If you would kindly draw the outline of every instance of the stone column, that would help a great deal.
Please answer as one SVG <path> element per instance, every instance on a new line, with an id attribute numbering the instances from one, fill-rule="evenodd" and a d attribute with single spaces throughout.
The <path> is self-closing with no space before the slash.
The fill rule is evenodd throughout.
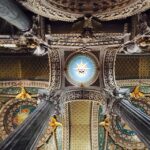
<path id="1" fill-rule="evenodd" d="M 0 17 L 4 19 L 5 20 L 19 29 L 23 31 L 26 31 L 30 29 L 30 22 L 26 15 L 23 12 L 17 5 L 15 1 L 16 0 L 0 0 Z"/>
<path id="2" fill-rule="evenodd" d="M 122 99 L 117 99 L 114 103 L 112 109 L 113 107 L 113 111 L 125 121 L 128 123 L 129 127 L 134 131 L 142 142 L 150 149 L 150 116 L 149 116 L 143 112 L 138 108 L 137 108 L 131 104 L 128 100 Z"/>
<path id="3" fill-rule="evenodd" d="M 47 126 L 50 116 L 52 116 L 55 110 L 53 102 L 47 100 L 43 100 L 39 105 L 37 108 L 22 124 L 3 141 L 0 145 L 0 149 L 3 150 L 34 150 L 42 134 L 44 129 Z"/>

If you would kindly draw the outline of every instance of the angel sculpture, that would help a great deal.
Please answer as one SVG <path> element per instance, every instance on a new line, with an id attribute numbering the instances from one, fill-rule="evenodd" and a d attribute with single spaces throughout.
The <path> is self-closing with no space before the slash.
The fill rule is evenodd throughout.
<path id="1" fill-rule="evenodd" d="M 39 56 L 43 56 L 47 54 L 49 52 L 47 51 L 48 47 L 47 46 L 41 43 L 41 44 L 38 45 L 33 53 L 34 55 Z"/>
<path id="2" fill-rule="evenodd" d="M 140 14 L 138 20 L 139 24 L 138 25 L 139 34 L 141 35 L 146 34 L 150 34 L 150 28 L 147 21 L 148 21 L 148 16 L 145 14 Z"/>
<path id="3" fill-rule="evenodd" d="M 142 49 L 137 45 L 138 44 L 133 41 L 129 41 L 127 42 L 126 42 L 120 50 L 120 52 L 124 52 L 126 54 L 141 53 L 142 51 Z"/>
<path id="4" fill-rule="evenodd" d="M 82 17 L 77 19 L 79 20 L 75 21 L 72 27 L 75 28 L 82 30 L 81 35 L 82 38 L 89 38 L 93 37 L 93 29 L 101 27 L 101 25 L 102 25 L 100 20 L 95 17 L 94 17 L 90 14 L 86 14 Z"/>

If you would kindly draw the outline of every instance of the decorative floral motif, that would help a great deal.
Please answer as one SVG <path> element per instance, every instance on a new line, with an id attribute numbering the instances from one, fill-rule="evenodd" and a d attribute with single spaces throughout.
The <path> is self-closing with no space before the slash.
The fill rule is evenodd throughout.
<path id="1" fill-rule="evenodd" d="M 139 139 L 136 135 L 134 131 L 131 130 L 127 124 L 125 124 L 125 122 L 118 117 L 116 116 L 112 116 L 111 118 L 112 126 L 111 124 L 109 132 L 111 137 L 115 142 L 116 143 L 122 147 L 128 148 L 131 149 L 131 148 L 136 149 L 143 149 L 145 146 Z M 150 111 L 148 110 L 150 110 L 149 97 L 143 97 L 145 98 L 137 99 L 132 99 L 132 104 L 138 108 L 142 111 L 148 114 L 149 115 L 150 115 Z"/>

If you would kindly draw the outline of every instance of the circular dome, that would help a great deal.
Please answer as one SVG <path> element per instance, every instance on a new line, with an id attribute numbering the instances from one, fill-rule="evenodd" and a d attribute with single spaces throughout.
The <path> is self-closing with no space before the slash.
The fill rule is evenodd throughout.
<path id="1" fill-rule="evenodd" d="M 66 72 L 67 78 L 72 84 L 79 86 L 86 86 L 92 84 L 97 78 L 98 74 L 97 67 L 98 69 L 98 64 L 97 60 L 93 54 L 83 53 L 78 53 L 73 55 L 72 55 L 68 58 L 66 68 L 67 68 Z"/>

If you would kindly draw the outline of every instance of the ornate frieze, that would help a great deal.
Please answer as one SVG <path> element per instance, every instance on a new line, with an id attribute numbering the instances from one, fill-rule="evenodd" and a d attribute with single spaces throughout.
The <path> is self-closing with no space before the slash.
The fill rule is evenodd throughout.
<path id="1" fill-rule="evenodd" d="M 62 115 L 63 125 L 64 126 L 63 129 L 63 150 L 65 150 L 69 149 L 70 142 L 69 137 L 69 132 L 70 134 L 69 130 L 70 132 L 69 119 L 69 112 L 70 114 L 69 109 L 69 105 L 67 102 L 64 106 L 64 111 Z"/>
<path id="2" fill-rule="evenodd" d="M 84 14 L 84 11 L 89 11 L 93 13 L 97 17 L 101 20 L 107 21 L 110 20 L 126 18 L 144 11 L 150 8 L 150 4 L 149 0 L 126 0 L 122 1 L 118 0 L 113 1 L 105 1 L 93 2 L 93 1 L 88 3 L 81 1 L 61 1 L 45 0 L 39 1 L 41 0 L 28 0 L 24 1 L 22 0 L 18 0 L 20 3 L 28 9 L 40 15 L 47 17 L 52 20 L 71 21 L 73 21 L 80 17 Z"/>
<path id="3" fill-rule="evenodd" d="M 90 38 L 88 39 L 81 38 L 81 35 L 79 34 L 52 34 L 52 39 L 49 39 L 48 39 L 48 35 L 47 38 L 48 40 L 50 40 L 51 44 L 51 47 L 80 47 L 78 48 L 82 47 L 86 47 L 84 46 L 91 47 L 97 46 L 114 45 L 119 45 L 123 43 L 123 34 L 121 33 L 97 33 L 93 35 L 95 36 L 94 37 L 90 39 Z M 87 40 L 89 41 L 87 43 L 86 39 Z"/>
<path id="4" fill-rule="evenodd" d="M 115 67 L 116 55 L 118 51 L 118 48 L 116 47 L 110 47 L 106 49 L 106 51 L 104 59 L 104 63 L 103 66 L 104 64 L 103 73 L 104 86 L 106 89 L 110 89 L 110 90 L 115 88 L 116 86 L 115 71 Z"/>
<path id="5" fill-rule="evenodd" d="M 98 129 L 99 131 L 98 126 L 98 119 L 99 121 L 98 117 L 99 113 L 99 109 L 100 105 L 96 102 L 93 102 L 92 105 L 92 112 L 91 117 L 92 115 L 91 120 L 91 136 L 92 142 L 91 140 L 92 144 L 92 150 L 98 150 L 99 146 L 99 143 L 98 138 L 99 140 L 98 135 Z"/>
<path id="6" fill-rule="evenodd" d="M 96 18 L 97 17 L 101 20 L 106 21 L 118 19 L 123 19 L 145 11 L 149 9 L 150 7 L 150 1 L 148 0 L 135 0 L 135 1 L 128 4 L 126 5 L 125 3 L 124 7 L 120 7 L 119 5 L 115 8 L 117 9 L 113 9 L 109 11 L 105 11 L 99 14 L 96 14 Z"/>
<path id="7" fill-rule="evenodd" d="M 39 15 L 47 17 L 52 20 L 58 20 L 72 22 L 77 19 L 77 18 L 81 16 L 81 14 L 73 14 L 60 9 L 60 8 L 55 7 L 54 3 L 52 3 L 49 1 L 44 0 L 40 1 L 38 0 L 34 1 L 32 0 L 29 0 L 25 1 L 20 1 L 24 7 L 25 6 L 28 9 Z"/>
<path id="8" fill-rule="evenodd" d="M 15 87 L 19 87 L 17 86 L 22 85 L 24 87 L 31 87 L 44 88 L 48 88 L 49 84 L 48 82 L 42 81 L 37 81 L 23 80 L 16 80 L 12 81 L 0 81 L 0 88 Z"/>
<path id="9" fill-rule="evenodd" d="M 50 69 L 49 74 L 49 90 L 53 90 L 60 89 L 61 83 L 61 70 L 60 57 L 57 49 L 52 49 L 54 48 L 48 50 L 49 62 L 49 71 Z"/>
<path id="10" fill-rule="evenodd" d="M 90 90 L 84 90 L 80 89 L 82 90 L 71 90 L 67 91 L 62 94 L 61 100 L 63 104 L 70 102 L 77 101 L 81 101 L 82 99 L 85 100 L 90 101 L 94 101 L 101 104 L 104 103 L 102 95 L 100 91 Z"/>

